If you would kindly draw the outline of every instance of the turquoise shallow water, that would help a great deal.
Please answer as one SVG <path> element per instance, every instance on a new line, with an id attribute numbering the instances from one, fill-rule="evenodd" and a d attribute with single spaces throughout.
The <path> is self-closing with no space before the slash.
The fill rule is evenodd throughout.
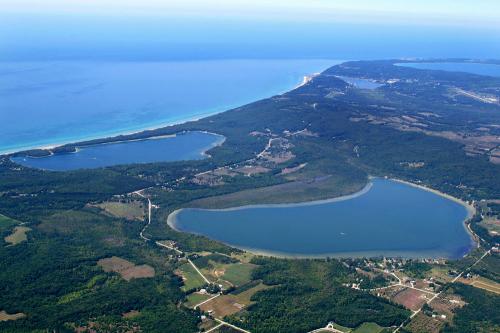
<path id="1" fill-rule="evenodd" d="M 382 179 L 373 179 L 373 185 L 369 191 L 357 197 L 342 201 L 291 205 L 251 206 L 225 210 L 183 209 L 176 214 L 174 223 L 176 228 L 182 231 L 201 234 L 240 248 L 280 255 L 295 256 L 371 256 L 436 257 L 459 258 L 471 249 L 473 242 L 463 223 L 467 215 L 466 207 L 428 191 L 394 181 Z"/>
<path id="2" fill-rule="evenodd" d="M 88 168 L 96 168 L 116 165 L 136 163 L 146 163 L 201 159 L 207 156 L 205 152 L 216 145 L 221 144 L 224 140 L 223 136 L 201 132 L 188 132 L 172 136 L 133 141 L 122 142 L 103 144 L 79 148 L 77 152 L 71 153 L 60 153 L 45 157 L 16 157 L 12 158 L 13 161 L 22 165 L 35 168 L 57 171 L 63 171 Z"/>
<path id="3" fill-rule="evenodd" d="M 290 90 L 302 82 L 304 76 L 321 71 L 339 62 L 332 60 L 215 60 L 211 61 L 157 62 L 82 61 L 0 62 L 0 149 L 0 153 L 43 146 L 108 136 L 160 126 L 222 111 Z"/>

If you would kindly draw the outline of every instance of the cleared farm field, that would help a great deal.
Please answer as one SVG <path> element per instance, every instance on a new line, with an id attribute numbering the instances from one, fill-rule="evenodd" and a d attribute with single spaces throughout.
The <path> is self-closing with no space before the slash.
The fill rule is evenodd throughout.
<path id="1" fill-rule="evenodd" d="M 498 294 L 500 294 L 500 284 L 494 281 L 487 279 L 483 277 L 478 277 L 471 280 L 460 281 L 466 284 L 469 284 L 475 287 L 479 288 Z"/>
<path id="2" fill-rule="evenodd" d="M 184 291 L 190 290 L 194 288 L 198 288 L 204 285 L 206 283 L 203 279 L 195 270 L 189 263 L 187 263 L 183 265 L 177 270 L 177 274 L 181 276 L 183 278 L 184 284 L 185 285 L 180 288 Z"/>
<path id="3" fill-rule="evenodd" d="M 226 268 L 224 273 L 223 278 L 236 286 L 240 286 L 250 281 L 251 279 L 251 274 L 253 270 L 256 266 L 251 264 L 240 263 L 242 264 L 235 264 L 231 265 Z"/>
<path id="4" fill-rule="evenodd" d="M 124 218 L 130 220 L 143 220 L 145 216 L 145 212 L 144 205 L 141 201 L 121 202 L 114 202 L 110 201 L 106 202 L 96 205 L 102 209 L 109 214 L 116 217 Z"/>
<path id="5" fill-rule="evenodd" d="M 201 310 L 206 311 L 213 311 L 214 315 L 219 318 L 222 318 L 229 315 L 234 314 L 240 311 L 252 303 L 250 299 L 255 293 L 268 287 L 262 284 L 256 286 L 241 293 L 237 294 L 229 294 L 218 297 L 211 301 L 204 304 L 200 306 Z"/>
<path id="6" fill-rule="evenodd" d="M 205 294 L 202 294 L 195 292 L 196 293 L 191 293 L 191 294 L 187 296 L 187 301 L 183 304 L 186 306 L 191 308 L 213 296 Z"/>
<path id="7" fill-rule="evenodd" d="M 105 272 L 115 272 L 120 274 L 122 278 L 128 281 L 139 278 L 145 278 L 154 277 L 155 273 L 154 268 L 148 265 L 136 265 L 129 261 L 122 258 L 114 256 L 110 258 L 100 259 L 98 262 L 98 266 L 102 267 Z"/>
<path id="8" fill-rule="evenodd" d="M 4 321 L 15 320 L 25 317 L 26 315 L 23 313 L 8 314 L 6 311 L 0 311 L 0 321 Z"/>
<path id="9" fill-rule="evenodd" d="M 10 243 L 8 244 L 14 245 L 18 244 L 27 240 L 27 232 L 31 231 L 32 229 L 27 227 L 21 226 L 16 226 L 13 231 L 13 233 L 9 235 L 4 238 L 5 242 Z"/>
<path id="10" fill-rule="evenodd" d="M 354 330 L 353 333 L 379 333 L 383 331 L 385 329 L 384 328 L 375 323 L 369 322 L 368 323 L 364 323 Z"/>

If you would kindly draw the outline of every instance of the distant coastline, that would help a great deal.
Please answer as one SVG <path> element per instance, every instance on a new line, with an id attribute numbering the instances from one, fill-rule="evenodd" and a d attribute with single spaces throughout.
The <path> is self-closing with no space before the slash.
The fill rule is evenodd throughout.
<path id="1" fill-rule="evenodd" d="M 12 155 L 32 151 L 50 151 L 68 147 L 87 146 L 86 142 L 101 141 L 113 142 L 118 141 L 131 141 L 135 138 L 128 139 L 127 136 L 134 136 L 143 135 L 143 138 L 157 136 L 157 134 L 147 132 L 154 132 L 162 130 L 167 130 L 172 127 L 196 121 L 232 110 L 251 103 L 275 96 L 284 94 L 299 88 L 310 81 L 314 77 L 320 74 L 316 68 L 312 70 L 305 72 L 299 77 L 298 75 L 295 82 L 289 82 L 286 87 L 279 87 L 273 91 L 263 96 L 257 97 L 231 104 L 226 105 L 212 106 L 199 111 L 193 111 L 185 115 L 181 115 L 168 119 L 154 121 L 135 128 L 111 130 L 93 134 L 87 136 L 58 139 L 48 143 L 39 143 L 28 144 L 21 146 L 0 149 L 0 156 L 7 155 Z M 325 70 L 344 61 L 335 59 L 321 59 L 329 62 L 321 67 L 321 71 Z"/>
<path id="2" fill-rule="evenodd" d="M 176 133 L 168 134 L 154 134 L 140 138 L 121 138 L 124 137 L 144 134 L 149 131 L 155 131 L 184 124 L 190 122 L 194 122 L 207 117 L 226 111 L 226 110 L 223 111 L 216 111 L 183 119 L 183 120 L 169 122 L 144 128 L 138 130 L 126 131 L 108 135 L 97 135 L 81 139 L 76 141 L 74 140 L 62 141 L 56 143 L 43 145 L 37 145 L 26 148 L 19 148 L 3 151 L 0 152 L 0 156 L 5 155 L 10 155 L 32 151 L 41 150 L 52 152 L 52 150 L 68 146 L 75 147 L 87 147 L 102 144 L 119 143 L 137 141 L 151 139 L 159 139 L 168 137 L 172 137 L 183 132 L 182 130 Z M 92 141 L 102 140 L 107 142 L 92 143 Z M 202 133 L 207 131 L 198 131 Z"/>

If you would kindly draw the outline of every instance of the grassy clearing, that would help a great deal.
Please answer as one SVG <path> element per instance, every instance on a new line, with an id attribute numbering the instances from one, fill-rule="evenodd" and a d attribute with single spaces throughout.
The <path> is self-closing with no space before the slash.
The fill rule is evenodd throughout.
<path id="1" fill-rule="evenodd" d="M 333 327 L 338 330 L 344 332 L 348 333 L 353 331 L 352 330 L 352 329 L 335 323 L 333 323 Z"/>
<path id="2" fill-rule="evenodd" d="M 318 171 L 307 175 L 314 178 L 302 178 L 297 180 L 282 184 L 245 190 L 228 194 L 210 197 L 196 200 L 190 203 L 190 207 L 203 208 L 225 208 L 252 204 L 275 203 L 292 203 L 330 198 L 348 194 L 354 193 L 362 189 L 366 184 L 365 178 L 355 179 L 348 183 L 340 177 L 335 175 L 325 174 Z"/>
<path id="3" fill-rule="evenodd" d="M 447 283 L 449 282 L 454 278 L 448 274 L 449 268 L 450 267 L 442 266 L 434 266 L 431 270 L 430 275 L 435 279 L 444 283 Z"/>
<path id="4" fill-rule="evenodd" d="M 236 286 L 240 286 L 250 281 L 251 279 L 251 274 L 253 270 L 256 266 L 252 264 L 245 264 L 241 263 L 239 264 L 235 264 L 231 265 L 226 268 L 224 273 L 223 278 Z"/>
<path id="5" fill-rule="evenodd" d="M 240 253 L 232 254 L 231 256 L 239 261 L 243 263 L 249 263 L 255 256 L 255 255 L 249 252 L 244 252 Z"/>
<path id="6" fill-rule="evenodd" d="M 347 327 L 345 327 L 335 323 L 332 323 L 333 328 L 342 332 L 348 333 L 352 332 L 352 329 Z M 333 332 L 329 329 L 326 329 L 318 331 L 318 333 L 329 333 Z"/>
<path id="7" fill-rule="evenodd" d="M 16 245 L 27 240 L 27 232 L 31 231 L 32 229 L 27 227 L 21 226 L 16 226 L 13 231 L 13 233 L 5 237 L 4 240 L 11 245 Z"/>
<path id="8" fill-rule="evenodd" d="M 0 311 L 0 321 L 5 321 L 16 320 L 24 317 L 27 316 L 23 313 L 8 314 L 6 311 Z"/>
<path id="9" fill-rule="evenodd" d="M 143 220 L 145 217 L 145 210 L 143 202 L 139 201 L 124 202 L 113 202 L 109 201 L 96 205 L 96 206 L 102 209 L 109 214 L 115 217 L 124 218 L 131 220 Z"/>
<path id="10" fill-rule="evenodd" d="M 500 235 L 500 222 L 497 218 L 491 217 L 486 217 L 484 220 L 479 223 L 479 225 L 480 225 L 487 229 L 490 234 L 493 235 Z"/>
<path id="11" fill-rule="evenodd" d="M 182 276 L 183 280 L 184 280 L 184 284 L 185 285 L 180 288 L 184 291 L 190 290 L 194 288 L 198 288 L 204 285 L 206 283 L 203 279 L 195 270 L 189 263 L 187 263 L 178 268 L 178 275 Z"/>
<path id="12" fill-rule="evenodd" d="M 184 305 L 191 308 L 200 303 L 212 297 L 211 295 L 202 294 L 195 292 L 196 293 L 192 293 L 186 297 L 188 298 L 184 304 Z"/>
<path id="13" fill-rule="evenodd" d="M 477 277 L 479 278 L 475 278 L 471 281 L 467 281 L 463 283 L 470 284 L 475 287 L 487 290 L 488 291 L 498 294 L 500 294 L 500 284 L 496 282 L 483 277 Z"/>
<path id="14" fill-rule="evenodd" d="M 136 265 L 133 263 L 122 258 L 113 256 L 114 257 L 108 258 L 100 259 L 97 264 L 102 267 L 105 272 L 115 272 L 120 274 L 122 278 L 128 281 L 138 278 L 145 278 L 154 277 L 155 273 L 154 268 L 148 265 Z"/>
<path id="15" fill-rule="evenodd" d="M 375 323 L 369 322 L 368 323 L 364 323 L 354 330 L 353 333 L 379 333 L 383 331 L 385 329 L 384 328 Z"/>

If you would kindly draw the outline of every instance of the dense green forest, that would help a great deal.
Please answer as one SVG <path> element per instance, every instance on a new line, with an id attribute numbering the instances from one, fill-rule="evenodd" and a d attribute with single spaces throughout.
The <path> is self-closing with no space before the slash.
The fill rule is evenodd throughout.
<path id="1" fill-rule="evenodd" d="M 500 332 L 500 313 L 498 309 L 500 308 L 500 297 L 492 293 L 466 285 L 460 284 L 455 284 L 450 287 L 453 292 L 458 294 L 463 297 L 467 304 L 457 311 L 452 324 L 446 327 L 442 332 L 450 333 L 473 332 Z"/>
<path id="2" fill-rule="evenodd" d="M 275 287 L 258 292 L 253 298 L 256 303 L 245 312 L 230 318 L 233 322 L 253 332 L 306 332 L 325 325 L 330 321 L 349 327 L 356 327 L 364 322 L 375 322 L 382 326 L 398 325 L 408 317 L 408 311 L 399 306 L 395 305 L 364 292 L 345 287 L 344 283 L 352 282 L 356 275 L 353 270 L 348 269 L 336 260 L 284 260 L 269 258 L 259 258 L 252 261 L 259 266 L 252 278 L 261 280 L 266 284 Z"/>

